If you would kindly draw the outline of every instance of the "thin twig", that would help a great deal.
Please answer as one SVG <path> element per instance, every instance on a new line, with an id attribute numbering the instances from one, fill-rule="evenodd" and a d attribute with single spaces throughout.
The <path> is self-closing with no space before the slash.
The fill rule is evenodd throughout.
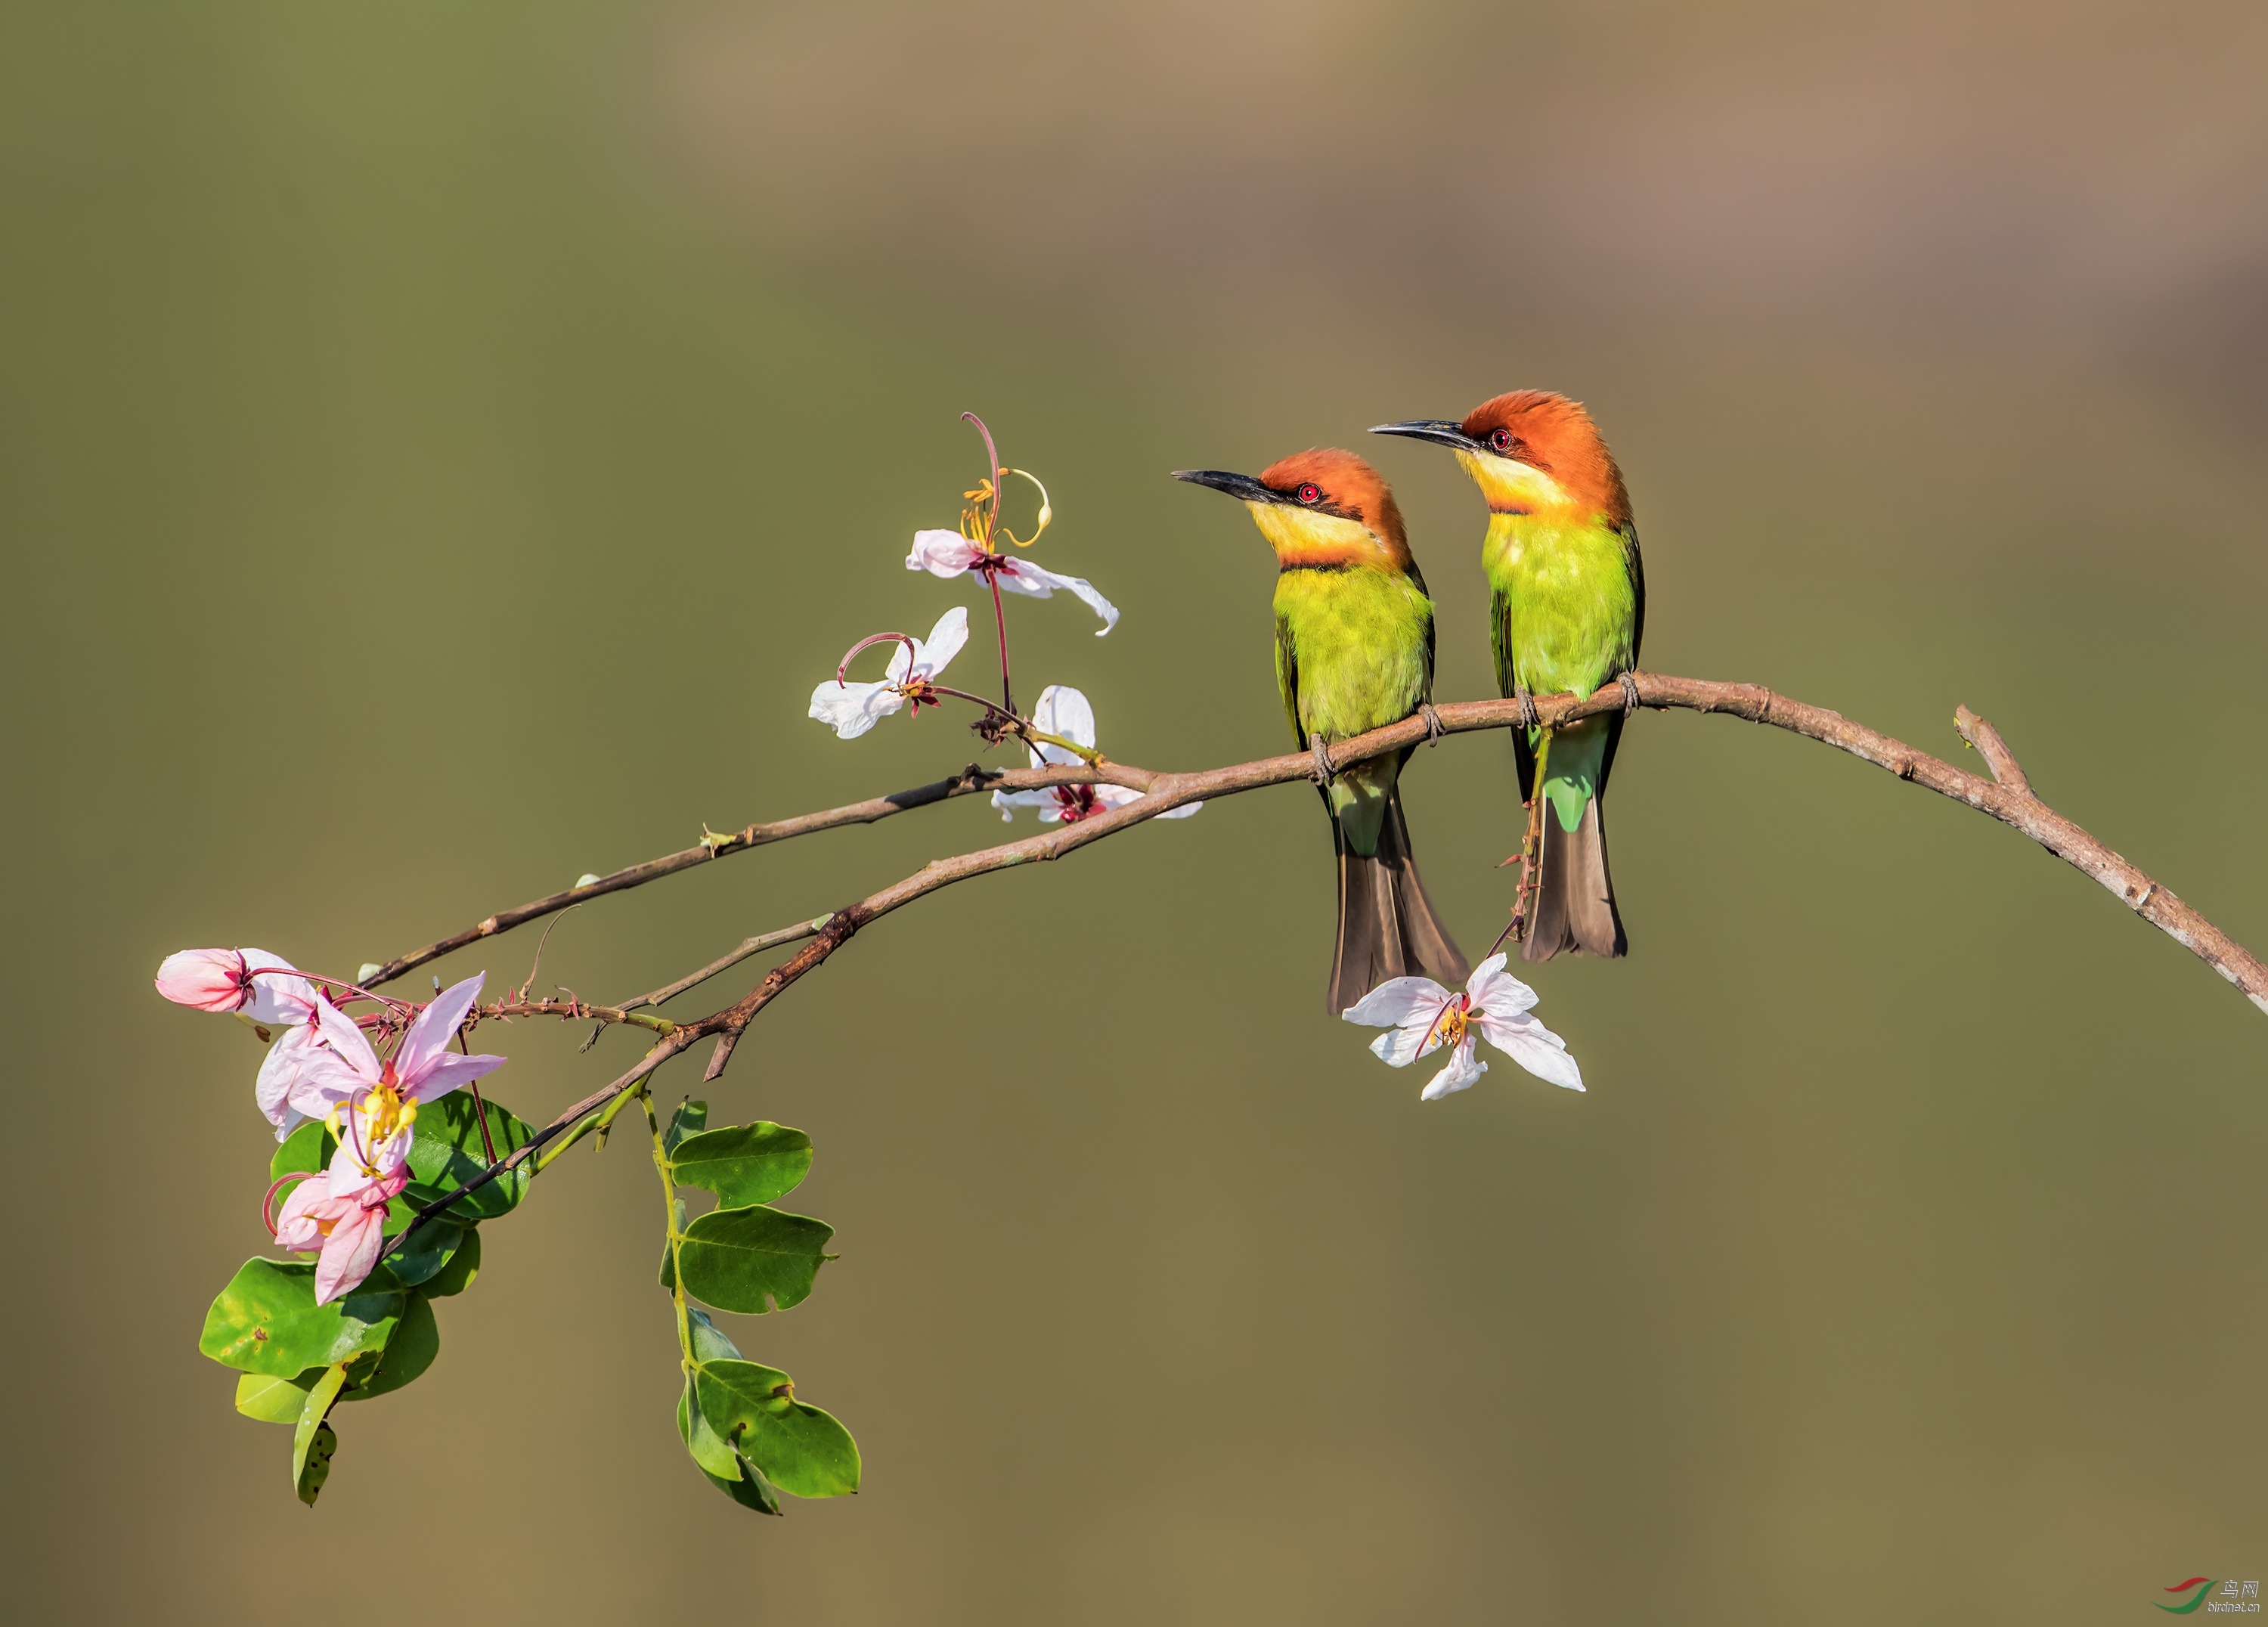
<path id="1" fill-rule="evenodd" d="M 1996 782 L 2021 794 L 2032 795 L 2029 781 L 1995 726 L 1964 705 L 1956 706 L 1955 725 L 1962 739 L 1983 755 Z"/>
<path id="2" fill-rule="evenodd" d="M 720 958 L 674 982 L 624 1003 L 622 1009 L 625 1013 L 645 1006 L 660 1005 L 761 952 L 815 935 L 825 926 L 828 917 L 823 916 L 794 925 L 750 938 Z"/>

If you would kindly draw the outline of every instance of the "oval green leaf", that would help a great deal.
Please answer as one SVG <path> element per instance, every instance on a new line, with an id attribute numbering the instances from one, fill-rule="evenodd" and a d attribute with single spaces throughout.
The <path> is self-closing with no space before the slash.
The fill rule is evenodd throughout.
<path id="1" fill-rule="evenodd" d="M 242 1414 L 259 1421 L 295 1425 L 300 1418 L 307 1394 L 320 1373 L 313 1371 L 291 1378 L 249 1373 L 239 1377 L 235 1397 L 236 1409 Z"/>
<path id="2" fill-rule="evenodd" d="M 422 1207 L 479 1178 L 489 1164 L 474 1100 L 468 1091 L 459 1090 L 420 1106 L 408 1160 L 413 1179 L 404 1196 L 414 1205 Z M 533 1174 L 525 1164 L 473 1192 L 448 1212 L 477 1220 L 505 1214 L 521 1200 Z M 499 1160 L 526 1144 L 534 1134 L 526 1123 L 490 1100 L 484 1106 L 490 1139 Z"/>
<path id="3" fill-rule="evenodd" d="M 813 1159 L 812 1144 L 805 1132 L 762 1121 L 748 1125 L 724 1127 L 688 1137 L 670 1156 L 671 1174 L 678 1183 L 714 1191 L 722 1208 L 732 1208 L 768 1204 L 793 1189 L 806 1177 Z"/>
<path id="4" fill-rule="evenodd" d="M 349 1401 L 369 1399 L 401 1388 L 423 1373 L 437 1358 L 439 1343 L 437 1321 L 430 1302 L 422 1292 L 410 1292 L 401 1321 L 385 1346 L 375 1373 L 345 1393 L 342 1399 Z"/>
<path id="5" fill-rule="evenodd" d="M 459 1293 L 470 1285 L 479 1270 L 481 1245 L 477 1227 L 467 1227 L 458 1248 L 440 1270 L 420 1285 L 419 1292 L 428 1299 L 437 1299 Z"/>
<path id="6" fill-rule="evenodd" d="M 329 1461 L 335 1448 L 335 1437 L 324 1420 L 345 1381 L 345 1366 L 338 1363 L 327 1368 L 306 1394 L 295 1433 L 293 1475 L 295 1488 L 301 1500 L 313 1506 L 328 1476 Z"/>
<path id="7" fill-rule="evenodd" d="M 714 1487 L 742 1506 L 775 1517 L 782 1513 L 775 1492 L 756 1473 L 711 1430 L 696 1410 L 689 1380 L 687 1390 L 681 1394 L 677 1414 L 681 1433 L 703 1475 Z M 729 1473 L 720 1475 L 709 1466 L 712 1459 L 720 1465 L 729 1466 Z"/>
<path id="8" fill-rule="evenodd" d="M 705 1472 L 718 1479 L 738 1480 L 740 1466 L 733 1449 L 710 1427 L 694 1396 L 692 1378 L 688 1375 L 679 1404 L 679 1427 L 690 1455 Z"/>
<path id="9" fill-rule="evenodd" d="M 294 1455 L 298 1469 L 295 1490 L 299 1499 L 313 1508 L 328 1479 L 337 1443 L 335 1431 L 327 1421 L 315 1426 L 306 1451 Z"/>
<path id="10" fill-rule="evenodd" d="M 821 1221 L 761 1206 L 716 1210 L 696 1219 L 685 1231 L 677 1253 L 686 1290 L 703 1302 L 726 1311 L 752 1314 L 795 1306 L 810 1294 L 833 1229 Z"/>
<path id="11" fill-rule="evenodd" d="M 706 1126 L 707 1102 L 688 1099 L 678 1106 L 664 1132 L 665 1153 L 673 1153 L 684 1140 L 703 1131 Z"/>
<path id="12" fill-rule="evenodd" d="M 382 1349 L 403 1311 L 403 1296 L 398 1292 L 363 1291 L 321 1307 L 315 1306 L 313 1263 L 255 1258 L 247 1262 L 210 1307 L 198 1349 L 210 1358 L 243 1372 L 284 1377 L 341 1362 L 363 1351 Z"/>
<path id="13" fill-rule="evenodd" d="M 394 1280 L 406 1287 L 423 1284 L 441 1271 L 461 1242 L 468 1229 L 444 1214 L 428 1221 L 409 1238 L 407 1248 L 395 1248 L 395 1243 L 408 1229 L 408 1221 L 415 1212 L 397 1198 L 389 1207 L 387 1251 L 382 1260 Z"/>
<path id="14" fill-rule="evenodd" d="M 794 1400 L 792 1381 L 781 1371 L 745 1360 L 701 1362 L 696 1368 L 696 1395 L 712 1428 L 735 1446 L 763 1478 L 783 1491 L 799 1497 L 821 1498 L 854 1493 L 858 1489 L 861 1465 L 855 1442 L 840 1423 L 821 1410 Z"/>

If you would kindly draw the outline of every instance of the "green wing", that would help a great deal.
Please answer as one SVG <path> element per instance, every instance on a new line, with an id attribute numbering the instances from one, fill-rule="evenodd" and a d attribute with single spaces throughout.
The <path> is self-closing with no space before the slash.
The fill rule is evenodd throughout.
<path id="1" fill-rule="evenodd" d="M 1638 667 L 1646 615 L 1646 591 L 1640 548 L 1634 526 L 1626 524 L 1617 532 L 1623 540 L 1625 565 L 1632 587 L 1635 606 L 1629 664 L 1633 671 Z"/>
<path id="2" fill-rule="evenodd" d="M 1289 619 L 1279 614 L 1276 626 L 1275 663 L 1279 689 L 1294 740 L 1299 749 L 1307 749 L 1309 740 L 1300 718 L 1298 657 Z"/>

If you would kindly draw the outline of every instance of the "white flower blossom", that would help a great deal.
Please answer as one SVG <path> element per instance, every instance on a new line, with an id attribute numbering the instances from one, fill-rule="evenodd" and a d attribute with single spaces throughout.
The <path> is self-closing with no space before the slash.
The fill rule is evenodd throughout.
<path id="1" fill-rule="evenodd" d="M 850 681 L 838 678 L 823 682 L 813 691 L 808 715 L 833 727 L 843 740 L 864 735 L 882 718 L 903 709 L 909 698 L 921 704 L 921 688 L 937 677 L 968 641 L 968 612 L 957 606 L 940 617 L 927 639 L 896 644 L 883 681 L 876 682 Z"/>
<path id="2" fill-rule="evenodd" d="M 917 533 L 906 563 L 907 568 L 948 578 L 972 571 L 997 581 L 1001 591 L 1045 599 L 1059 589 L 1069 592 L 1086 603 L 1105 622 L 1096 637 L 1105 636 L 1119 622 L 1120 612 L 1086 579 L 1050 572 L 1018 556 L 990 554 L 956 532 L 929 528 Z"/>
<path id="3" fill-rule="evenodd" d="M 1450 1063 L 1426 1085 L 1421 1098 L 1429 1101 L 1469 1087 L 1489 1066 L 1476 1057 L 1476 1037 L 1484 1037 L 1528 1071 L 1547 1081 L 1576 1091 L 1584 1090 L 1578 1066 L 1561 1040 L 1529 1013 L 1538 999 L 1534 990 L 1505 970 L 1508 956 L 1498 952 L 1475 969 L 1463 992 L 1454 992 L 1425 976 L 1407 976 L 1388 980 L 1342 1014 L 1346 1021 L 1389 1027 L 1371 1044 L 1372 1052 L 1393 1066 L 1403 1067 L 1445 1045 L 1453 1049 Z"/>
<path id="4" fill-rule="evenodd" d="M 1073 821 L 1132 803 L 1144 794 L 1131 788 L 1108 784 L 1073 784 L 1013 791 L 993 791 L 991 805 L 1002 813 L 1003 821 L 1012 821 L 1016 807 L 1035 807 L 1042 822 Z M 1089 750 L 1095 747 L 1097 735 L 1092 706 L 1081 690 L 1065 686 L 1050 686 L 1042 692 L 1031 719 L 1040 732 L 1061 737 Z M 1041 744 L 1029 748 L 1032 767 L 1074 766 L 1082 761 L 1075 753 L 1057 746 Z M 1204 806 L 1201 801 L 1184 805 L 1156 816 L 1161 819 L 1179 819 L 1194 814 Z"/>

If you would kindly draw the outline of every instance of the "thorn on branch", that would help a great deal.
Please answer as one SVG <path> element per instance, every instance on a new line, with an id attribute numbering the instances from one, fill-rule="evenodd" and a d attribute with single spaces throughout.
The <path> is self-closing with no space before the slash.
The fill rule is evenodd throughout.
<path id="1" fill-rule="evenodd" d="M 2029 779 L 1998 730 L 1985 719 L 1963 705 L 1956 706 L 1955 725 L 1962 740 L 1983 756 L 1996 783 L 2027 798 L 2034 796 Z"/>

